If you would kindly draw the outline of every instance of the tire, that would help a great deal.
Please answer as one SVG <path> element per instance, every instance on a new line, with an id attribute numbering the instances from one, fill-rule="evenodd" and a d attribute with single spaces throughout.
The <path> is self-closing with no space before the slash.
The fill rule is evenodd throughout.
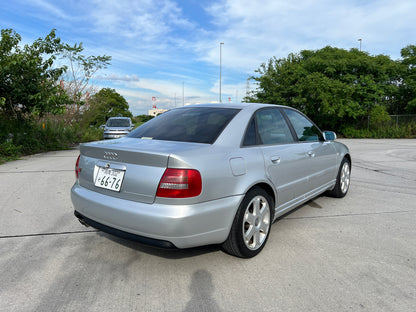
<path id="1" fill-rule="evenodd" d="M 347 193 L 349 189 L 350 183 L 351 168 L 351 164 L 349 160 L 346 158 L 344 158 L 341 163 L 334 188 L 328 192 L 328 195 L 333 197 L 340 198 L 344 197 Z"/>
<path id="2" fill-rule="evenodd" d="M 274 205 L 272 197 L 263 189 L 257 187 L 250 190 L 245 196 L 238 209 L 227 240 L 223 244 L 223 249 L 228 253 L 235 256 L 243 258 L 250 258 L 256 256 L 264 247 L 267 241 L 274 215 Z"/>

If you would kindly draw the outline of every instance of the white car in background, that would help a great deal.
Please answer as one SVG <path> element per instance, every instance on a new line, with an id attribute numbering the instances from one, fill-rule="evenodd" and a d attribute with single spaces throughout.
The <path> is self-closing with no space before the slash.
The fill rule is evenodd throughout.
<path id="1" fill-rule="evenodd" d="M 104 131 L 103 136 L 104 139 L 117 139 L 122 137 L 125 136 L 131 132 L 134 127 L 133 123 L 129 117 L 110 117 L 107 121 L 104 127 Z"/>

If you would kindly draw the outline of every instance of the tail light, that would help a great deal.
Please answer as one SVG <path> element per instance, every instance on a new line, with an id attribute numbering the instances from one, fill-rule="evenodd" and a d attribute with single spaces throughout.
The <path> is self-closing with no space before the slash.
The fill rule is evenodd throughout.
<path id="1" fill-rule="evenodd" d="M 81 168 L 79 167 L 80 155 L 79 155 L 76 162 L 75 167 L 75 171 L 76 179 L 80 178 L 79 177 L 79 173 L 81 172 Z"/>
<path id="2" fill-rule="evenodd" d="M 185 198 L 198 196 L 202 190 L 202 182 L 200 173 L 196 170 L 190 169 L 177 169 L 167 168 L 164 173 L 159 184 L 156 196 L 160 197 L 177 198 Z"/>

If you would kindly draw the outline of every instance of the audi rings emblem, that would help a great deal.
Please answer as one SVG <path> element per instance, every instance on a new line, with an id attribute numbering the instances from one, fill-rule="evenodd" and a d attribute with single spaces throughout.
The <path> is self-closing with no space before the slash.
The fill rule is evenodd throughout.
<path id="1" fill-rule="evenodd" d="M 118 158 L 118 154 L 114 152 L 106 152 L 105 150 L 104 155 L 104 159 L 113 160 L 117 160 Z"/>

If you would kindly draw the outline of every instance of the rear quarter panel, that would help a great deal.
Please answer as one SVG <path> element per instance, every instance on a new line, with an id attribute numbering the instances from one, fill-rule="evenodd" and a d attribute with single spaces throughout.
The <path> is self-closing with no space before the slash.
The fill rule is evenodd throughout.
<path id="1" fill-rule="evenodd" d="M 158 198 L 155 200 L 159 203 L 175 202 L 178 204 L 189 204 L 245 194 L 253 185 L 260 183 L 271 183 L 265 176 L 263 157 L 260 148 L 250 148 L 246 149 L 242 148 L 234 148 L 212 145 L 208 145 L 198 150 L 188 151 L 185 153 L 176 153 L 170 156 L 168 167 L 176 167 L 197 169 L 201 174 L 203 187 L 201 195 L 195 198 L 183 199 L 177 200 Z"/>

